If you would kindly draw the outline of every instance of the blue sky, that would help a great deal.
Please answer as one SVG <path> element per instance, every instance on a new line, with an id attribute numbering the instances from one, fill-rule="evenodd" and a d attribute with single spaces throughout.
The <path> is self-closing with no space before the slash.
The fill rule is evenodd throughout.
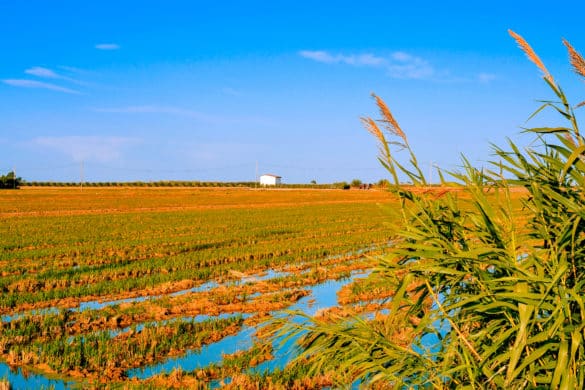
<path id="1" fill-rule="evenodd" d="M 372 182 L 388 176 L 376 161 L 376 143 L 360 124 L 359 117 L 377 115 L 371 92 L 385 98 L 423 164 L 456 169 L 462 152 L 475 164 L 484 165 L 491 155 L 489 143 L 504 144 L 506 136 L 525 143 L 519 129 L 537 105 L 536 100 L 551 97 L 535 66 L 527 60 L 506 31 L 511 28 L 528 40 L 575 104 L 585 99 L 585 85 L 571 72 L 561 38 L 567 38 L 579 51 L 585 52 L 585 30 L 582 26 L 583 2 L 563 2 L 563 7 L 529 2 L 433 2 L 183 1 L 0 1 L 0 148 L 0 169 L 3 173 L 13 168 L 26 180 L 78 181 L 82 162 L 85 181 L 181 180 L 249 181 L 255 178 L 256 162 L 260 173 L 277 173 L 288 183 L 349 181 L 355 178 Z M 543 116 L 539 121 L 556 121 L 554 117 Z"/>

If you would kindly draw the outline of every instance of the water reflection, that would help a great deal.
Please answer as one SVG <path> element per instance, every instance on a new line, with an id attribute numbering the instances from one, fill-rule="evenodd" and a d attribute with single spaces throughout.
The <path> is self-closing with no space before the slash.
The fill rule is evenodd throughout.
<path id="1" fill-rule="evenodd" d="M 128 377 L 133 378 L 145 379 L 163 373 L 169 373 L 179 367 L 185 371 L 190 371 L 208 366 L 213 363 L 217 364 L 221 363 L 224 354 L 232 354 L 252 347 L 255 328 L 244 327 L 238 334 L 224 338 L 218 342 L 204 347 L 199 350 L 189 351 L 183 356 L 170 359 L 155 365 L 139 368 L 128 371 Z M 337 305 L 337 292 L 345 285 L 351 282 L 358 273 L 354 272 L 349 278 L 335 281 L 331 280 L 308 288 L 311 293 L 286 309 L 300 311 L 307 315 L 313 316 L 319 310 Z M 253 370 L 259 371 L 272 370 L 276 368 L 283 368 L 291 358 L 290 351 L 297 339 L 292 339 L 283 344 L 278 339 L 274 343 L 273 355 L 274 359 L 262 363 Z M 283 310 L 272 314 L 277 317 L 286 315 Z M 292 320 L 302 321 L 302 317 L 298 316 Z"/>
<path id="2" fill-rule="evenodd" d="M 0 363 L 0 379 L 8 381 L 13 389 L 38 389 L 42 387 L 47 388 L 52 388 L 56 390 L 71 388 L 76 382 L 70 382 L 58 379 L 50 379 L 43 375 L 35 373 L 23 368 L 12 368 L 4 363 Z"/>

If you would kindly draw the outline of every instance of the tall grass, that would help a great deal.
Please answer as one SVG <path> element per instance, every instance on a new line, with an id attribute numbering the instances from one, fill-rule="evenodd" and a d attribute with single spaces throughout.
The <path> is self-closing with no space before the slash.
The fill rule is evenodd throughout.
<path id="1" fill-rule="evenodd" d="M 546 109 L 560 114 L 560 125 L 525 129 L 536 138 L 531 147 L 522 149 L 509 139 L 506 147 L 493 146 L 496 157 L 488 169 L 479 170 L 463 157 L 463 169 L 459 172 L 439 172 L 442 184 L 456 189 L 441 193 L 419 191 L 427 182 L 404 133 L 383 101 L 374 95 L 382 119 L 364 118 L 363 123 L 379 142 L 380 160 L 394 180 L 390 190 L 401 198 L 402 222 L 396 232 L 396 244 L 381 259 L 374 275 L 395 287 L 391 312 L 386 318 L 370 321 L 358 318 L 337 321 L 310 319 L 309 325 L 299 325 L 282 319 L 283 332 L 291 335 L 306 332 L 297 363 L 309 361 L 311 375 L 335 370 L 346 381 L 362 380 L 370 384 L 416 387 L 523 388 L 538 387 L 572 389 L 585 386 L 585 295 L 585 138 L 581 135 L 574 111 L 563 91 L 532 48 L 519 34 L 509 31 L 520 47 L 543 74 L 543 79 L 552 91 L 553 99 L 544 102 L 531 117 Z M 570 62 L 578 75 L 585 76 L 585 60 L 569 43 L 564 41 L 569 51 Z M 399 179 L 406 176 L 415 187 L 400 186 Z M 524 193 L 519 208 L 513 196 L 519 191 Z M 406 152 L 407 162 L 397 152 L 397 147 Z"/>

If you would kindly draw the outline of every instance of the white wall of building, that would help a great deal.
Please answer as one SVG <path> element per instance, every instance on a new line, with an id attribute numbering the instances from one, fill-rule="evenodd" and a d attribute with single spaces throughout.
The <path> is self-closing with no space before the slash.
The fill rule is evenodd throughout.
<path id="1" fill-rule="evenodd" d="M 279 176 L 269 174 L 265 174 L 260 176 L 260 184 L 263 185 L 277 185 L 281 184 L 281 177 Z"/>

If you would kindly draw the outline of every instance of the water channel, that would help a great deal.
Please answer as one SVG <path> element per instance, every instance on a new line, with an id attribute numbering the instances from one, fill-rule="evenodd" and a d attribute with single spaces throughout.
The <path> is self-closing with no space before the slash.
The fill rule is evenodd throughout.
<path id="1" fill-rule="evenodd" d="M 205 346 L 198 350 L 190 351 L 180 357 L 171 358 L 157 364 L 128 371 L 128 377 L 144 379 L 160 373 L 169 372 L 178 367 L 185 371 L 189 371 L 206 366 L 212 363 L 220 363 L 224 354 L 230 354 L 242 350 L 249 349 L 252 345 L 255 328 L 245 326 L 237 334 L 225 337 L 218 342 Z M 359 274 L 355 271 L 350 277 L 343 280 L 330 280 L 314 286 L 306 287 L 311 292 L 286 310 L 297 310 L 309 315 L 314 315 L 317 310 L 337 305 L 337 293 L 341 287 L 351 282 Z M 41 374 L 30 372 L 20 368 L 12 369 L 6 364 L 0 362 L 0 379 L 8 380 L 14 389 L 44 388 L 64 389 L 75 385 L 75 382 L 70 382 L 58 379 L 53 379 Z M 277 367 L 282 368 L 290 358 L 288 348 L 294 340 L 282 346 L 278 341 L 274 343 L 273 359 L 263 363 L 255 369 L 259 370 L 272 370 Z M 147 299 L 154 299 L 162 296 L 147 296 L 102 302 L 96 301 L 82 303 L 76 310 L 80 311 L 92 309 L 97 309 L 126 302 L 137 302 Z M 227 283 L 253 283 L 258 281 L 271 279 L 289 275 L 286 273 L 270 270 L 265 273 L 257 275 L 247 276 L 237 281 L 232 281 Z M 169 295 L 179 295 L 191 292 L 206 291 L 220 286 L 217 282 L 213 281 L 188 289 L 175 292 Z M 1 321 L 6 322 L 16 319 L 26 313 L 20 313 L 10 316 L 3 316 Z M 36 311 L 35 313 L 42 314 L 58 311 L 55 307 Z M 202 320 L 215 317 L 203 315 L 197 316 L 196 320 Z M 114 335 L 128 329 L 111 332 Z M 280 312 L 273 315 L 284 315 Z M 228 316 L 220 314 L 220 318 Z M 137 329 L 144 327 L 142 323 Z"/>
<path id="2" fill-rule="evenodd" d="M 145 379 L 161 373 L 169 373 L 179 367 L 185 371 L 190 371 L 207 366 L 213 363 L 217 364 L 221 362 L 224 354 L 231 354 L 241 350 L 249 349 L 252 345 L 255 328 L 244 327 L 238 334 L 224 338 L 216 343 L 206 346 L 199 350 L 188 351 L 185 355 L 167 360 L 154 365 L 139 368 L 128 371 L 128 377 L 133 378 Z M 320 309 L 331 307 L 337 305 L 337 293 L 341 287 L 351 282 L 358 273 L 353 273 L 351 277 L 343 280 L 330 280 L 314 286 L 308 287 L 310 294 L 302 298 L 286 310 L 300 311 L 308 315 L 313 315 Z M 296 341 L 292 339 L 283 345 L 277 340 L 274 344 L 273 359 L 259 365 L 257 369 L 262 371 L 267 370 L 272 370 L 277 367 L 282 368 L 290 358 L 289 347 Z M 282 311 L 272 315 L 284 315 Z"/>

